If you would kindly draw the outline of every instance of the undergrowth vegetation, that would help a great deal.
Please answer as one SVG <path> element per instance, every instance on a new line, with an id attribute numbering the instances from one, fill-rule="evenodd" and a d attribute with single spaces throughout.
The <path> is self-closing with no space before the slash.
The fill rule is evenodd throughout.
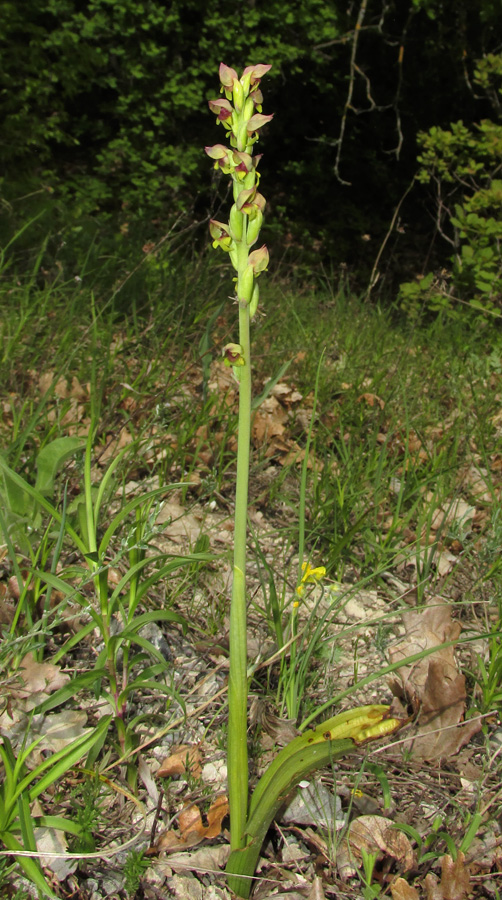
<path id="1" fill-rule="evenodd" d="M 228 647 L 228 589 L 235 476 L 237 386 L 221 358 L 236 325 L 222 310 L 222 272 L 212 260 L 149 248 L 135 271 L 93 249 L 92 274 L 82 264 L 73 276 L 46 268 L 47 243 L 15 257 L 15 240 L 4 255 L 0 299 L 2 417 L 0 427 L 0 618 L 3 636 L 0 652 L 2 760 L 0 838 L 9 852 L 28 851 L 33 855 L 1 858 L 2 896 L 12 896 L 21 871 L 44 894 L 59 897 L 62 880 L 89 879 L 103 843 L 123 855 L 119 889 L 135 897 L 147 869 L 156 826 L 179 818 L 182 801 L 194 804 L 207 795 L 207 783 L 190 755 L 194 745 L 215 759 L 226 741 L 225 676 Z M 498 326 L 478 317 L 404 319 L 399 309 L 382 309 L 354 297 L 348 284 L 312 270 L 297 280 L 271 276 L 262 289 L 262 314 L 253 321 L 253 412 L 250 487 L 249 683 L 253 698 L 253 741 L 262 749 L 281 743 L 281 728 L 305 727 L 321 705 L 329 709 L 351 694 L 360 702 L 386 702 L 390 695 L 385 676 L 425 648 L 411 645 L 400 658 L 391 653 L 412 606 L 416 616 L 447 602 L 463 632 L 445 629 L 435 644 L 456 645 L 467 685 L 459 719 L 479 723 L 468 793 L 457 779 L 439 813 L 396 821 L 418 849 L 418 865 L 399 869 L 410 882 L 448 854 L 467 853 L 473 841 L 495 839 L 500 756 L 492 742 L 502 704 L 501 430 L 502 344 Z M 362 762 L 359 778 L 364 791 L 417 794 L 406 780 L 408 759 L 394 755 L 389 763 Z M 302 464 L 305 472 L 305 556 L 326 571 L 326 579 L 305 578 L 305 592 L 296 591 Z M 167 815 L 146 771 L 170 753 L 173 743 L 184 745 L 179 770 L 163 777 Z M 367 855 L 346 888 L 352 896 L 378 896 L 374 864 Z M 39 847 L 46 832 L 69 835 L 51 848 L 65 860 L 59 871 Z M 157 824 L 143 840 L 140 796 Z M 475 896 L 496 897 L 488 868 Z M 424 764 L 432 797 L 437 788 L 433 769 Z M 347 795 L 350 809 L 360 788 L 352 781 Z M 185 776 L 187 796 L 179 795 L 175 778 Z M 330 884 L 339 883 L 326 862 Z"/>

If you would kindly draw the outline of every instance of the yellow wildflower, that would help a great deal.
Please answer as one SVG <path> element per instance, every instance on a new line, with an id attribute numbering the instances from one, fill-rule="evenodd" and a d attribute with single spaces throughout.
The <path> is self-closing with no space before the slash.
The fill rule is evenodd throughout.
<path id="1" fill-rule="evenodd" d="M 317 584 L 326 574 L 326 568 L 322 566 L 318 567 L 312 567 L 310 563 L 304 562 L 302 565 L 302 576 L 301 581 L 296 590 L 299 597 L 303 596 L 306 584 Z"/>

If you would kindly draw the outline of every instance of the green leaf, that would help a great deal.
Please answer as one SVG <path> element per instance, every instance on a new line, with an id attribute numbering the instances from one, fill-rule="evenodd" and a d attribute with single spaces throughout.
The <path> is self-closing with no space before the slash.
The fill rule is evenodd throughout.
<path id="1" fill-rule="evenodd" d="M 129 634 L 134 634 L 145 625 L 152 622 L 167 621 L 175 622 L 181 625 L 185 631 L 187 627 L 187 622 L 185 618 L 179 614 L 171 610 L 161 609 L 163 610 L 152 610 L 138 616 L 128 625 L 124 631 Z"/>
<path id="2" fill-rule="evenodd" d="M 52 828 L 66 832 L 77 836 L 81 834 L 82 826 L 77 823 L 60 816 L 42 815 L 34 818 L 34 820 L 36 827 L 41 827 Z"/>
<path id="3" fill-rule="evenodd" d="M 9 479 L 22 490 L 26 492 L 31 498 L 61 525 L 63 521 L 63 516 L 40 492 L 33 487 L 6 464 L 0 454 L 0 469 L 3 473 L 5 477 Z M 65 521 L 65 531 L 80 551 L 85 554 L 87 548 L 73 528 Z"/>
<path id="4" fill-rule="evenodd" d="M 81 438 L 68 436 L 55 439 L 41 449 L 36 458 L 37 474 L 35 489 L 41 492 L 42 494 L 52 496 L 54 489 L 54 483 L 57 472 L 64 462 L 76 452 L 82 449 L 84 445 Z"/>
<path id="5" fill-rule="evenodd" d="M 29 857 L 19 856 L 15 858 L 24 871 L 27 877 L 38 889 L 44 896 L 51 898 L 51 900 L 58 900 L 57 896 L 53 893 L 46 880 L 37 861 Z M 15 850 L 25 850 L 21 842 L 9 832 L 0 832 L 0 839 L 9 850 L 13 851 L 15 857 Z"/>
<path id="6" fill-rule="evenodd" d="M 354 750 L 358 744 L 371 737 L 376 737 L 380 728 L 390 730 L 390 722 L 386 725 L 385 714 L 389 707 L 374 705 L 348 711 L 338 715 L 294 739 L 280 751 L 259 781 L 252 795 L 246 825 L 247 845 L 242 849 L 235 850 L 231 853 L 226 870 L 229 875 L 229 886 L 239 897 L 248 898 L 252 882 L 251 877 L 254 872 L 264 838 L 271 823 L 290 791 L 305 777 L 318 768 L 328 764 Z M 363 736 L 371 728 L 371 735 Z"/>
<path id="7" fill-rule="evenodd" d="M 55 708 L 76 695 L 78 691 L 89 686 L 107 675 L 107 670 L 104 666 L 103 668 L 96 668 L 88 672 L 80 674 L 74 678 L 67 684 L 55 692 L 35 708 L 35 714 L 45 713 Z"/>
<path id="8" fill-rule="evenodd" d="M 137 497 L 128 502 L 114 517 L 105 532 L 99 546 L 99 558 L 103 558 L 112 537 L 115 532 L 129 514 L 139 506 L 149 500 L 167 493 L 172 490 L 178 488 L 187 487 L 182 483 L 174 483 L 174 484 L 163 486 L 148 492 Z"/>
<path id="9" fill-rule="evenodd" d="M 30 803 L 57 780 L 73 768 L 82 757 L 87 754 L 94 744 L 101 739 L 102 734 L 107 732 L 112 716 L 108 715 L 103 717 L 92 731 L 56 753 L 35 770 L 30 776 L 37 775 L 44 766 L 49 769 L 29 791 Z"/>

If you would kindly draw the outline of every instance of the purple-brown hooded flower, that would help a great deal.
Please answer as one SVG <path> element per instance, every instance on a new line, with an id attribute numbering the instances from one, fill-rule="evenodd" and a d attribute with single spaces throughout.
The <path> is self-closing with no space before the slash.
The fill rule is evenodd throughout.
<path id="1" fill-rule="evenodd" d="M 213 240 L 213 247 L 218 248 L 219 247 L 227 252 L 231 250 L 232 246 L 232 239 L 230 235 L 228 226 L 216 220 L 210 220 L 209 227 L 210 233 Z"/>
<path id="2" fill-rule="evenodd" d="M 245 177 L 256 165 L 256 160 L 250 154 L 243 151 L 233 151 L 233 157 L 235 164 L 235 172 L 240 180 Z"/>
<path id="3" fill-rule="evenodd" d="M 251 218 L 255 216 L 258 211 L 263 212 L 266 204 L 265 198 L 257 190 L 256 185 L 253 188 L 241 191 L 237 199 L 236 204 L 237 209 Z"/>
<path id="4" fill-rule="evenodd" d="M 251 135 L 259 130 L 263 126 L 271 121 L 273 117 L 273 114 L 268 115 L 264 115 L 260 113 L 256 113 L 248 120 L 247 125 L 247 131 L 249 135 Z"/>
<path id="5" fill-rule="evenodd" d="M 263 65 L 265 64 L 259 64 L 255 66 L 249 66 L 244 69 L 243 76 L 250 75 L 250 84 L 253 88 L 254 85 L 258 86 L 262 77 L 272 68 L 271 64 Z"/>
<path id="6" fill-rule="evenodd" d="M 236 71 L 231 67 L 226 66 L 224 63 L 221 63 L 219 69 L 219 74 L 221 86 L 230 92 L 233 90 L 233 85 L 235 80 L 238 80 L 238 75 Z"/>
<path id="7" fill-rule="evenodd" d="M 225 145 L 220 144 L 204 147 L 206 153 L 210 158 L 215 160 L 214 168 L 222 170 L 224 174 L 230 174 L 234 169 L 234 163 L 232 151 L 230 151 Z"/>
<path id="8" fill-rule="evenodd" d="M 230 343 L 223 348 L 224 363 L 228 366 L 245 366 L 245 361 L 243 355 L 244 351 L 240 344 Z"/>
<path id="9" fill-rule="evenodd" d="M 250 96 L 257 111 L 260 112 L 262 111 L 263 97 L 262 91 L 260 89 L 256 89 L 251 92 Z"/>
<path id="10" fill-rule="evenodd" d="M 233 108 L 228 99 L 208 100 L 209 109 L 217 116 L 217 121 L 220 121 L 224 123 L 233 115 Z"/>

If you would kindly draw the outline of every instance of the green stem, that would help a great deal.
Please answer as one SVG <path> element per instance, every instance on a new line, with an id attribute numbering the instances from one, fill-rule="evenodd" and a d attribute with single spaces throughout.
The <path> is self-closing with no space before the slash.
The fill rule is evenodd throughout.
<path id="1" fill-rule="evenodd" d="M 245 830 L 247 814 L 248 789 L 247 712 L 247 626 L 246 603 L 246 550 L 248 490 L 251 428 L 251 369 L 250 346 L 250 320 L 248 302 L 239 305 L 239 340 L 246 365 L 239 367 L 239 404 L 237 470 L 235 510 L 233 587 L 230 617 L 230 663 L 228 697 L 229 708 L 228 763 L 228 779 L 231 833 L 231 849 L 241 849 L 245 844 Z M 245 239 L 238 248 L 239 258 L 238 276 L 247 266 L 248 250 Z"/>

